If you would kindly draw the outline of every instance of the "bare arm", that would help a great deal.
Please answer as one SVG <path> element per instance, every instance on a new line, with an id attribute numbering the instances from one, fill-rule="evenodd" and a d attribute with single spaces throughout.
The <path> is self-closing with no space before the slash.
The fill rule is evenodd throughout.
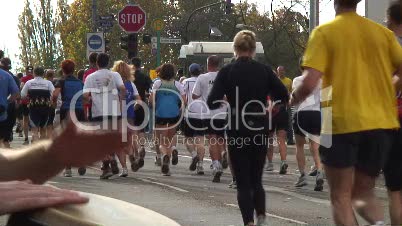
<path id="1" fill-rule="evenodd" d="M 61 91 L 61 88 L 56 88 L 53 92 L 52 97 L 52 101 L 55 106 L 56 104 Z"/>
<path id="2" fill-rule="evenodd" d="M 315 69 L 311 68 L 306 68 L 303 73 L 304 77 L 304 79 L 301 85 L 297 88 L 296 88 L 292 94 L 291 101 L 291 105 L 294 105 L 299 103 L 305 100 L 314 90 L 319 84 L 321 78 L 323 74 L 323 73 Z"/>

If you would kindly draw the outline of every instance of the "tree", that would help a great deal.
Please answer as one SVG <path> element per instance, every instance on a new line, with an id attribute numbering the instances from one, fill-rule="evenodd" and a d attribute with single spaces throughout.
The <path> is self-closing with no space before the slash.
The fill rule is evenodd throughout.
<path id="1" fill-rule="evenodd" d="M 56 26 L 53 8 L 51 4 L 51 0 L 39 0 L 39 4 L 34 5 L 35 11 L 32 10 L 30 2 L 26 0 L 24 9 L 19 18 L 19 23 L 18 27 L 19 31 L 19 36 L 21 47 L 20 60 L 26 65 L 40 65 L 46 68 L 54 68 L 58 65 L 58 60 L 59 49 L 56 40 Z"/>

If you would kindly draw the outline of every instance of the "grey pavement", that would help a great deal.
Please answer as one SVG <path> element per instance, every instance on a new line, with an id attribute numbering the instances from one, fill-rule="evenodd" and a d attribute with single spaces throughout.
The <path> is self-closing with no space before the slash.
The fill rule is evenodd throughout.
<path id="1" fill-rule="evenodd" d="M 115 176 L 108 180 L 99 181 L 100 169 L 100 163 L 90 166 L 85 176 L 78 176 L 77 170 L 73 170 L 74 176 L 70 178 L 65 178 L 60 175 L 48 182 L 57 187 L 77 190 L 110 197 L 138 205 L 153 210 L 174 220 L 184 226 L 217 226 L 242 225 L 241 215 L 236 200 L 236 191 L 227 187 L 231 180 L 230 171 L 226 170 L 220 183 L 211 183 L 212 178 L 209 159 L 204 161 L 204 168 L 207 173 L 203 176 L 198 176 L 188 170 L 191 158 L 182 145 L 178 145 L 180 157 L 178 166 L 171 166 L 172 177 L 161 176 L 160 169 L 154 165 L 155 154 L 151 148 L 147 148 L 145 167 L 136 173 L 130 172 L 128 178 L 120 178 Z M 279 156 L 276 151 L 274 158 L 276 172 L 264 172 L 263 183 L 266 190 L 266 197 L 267 209 L 270 225 L 333 225 L 330 207 L 328 187 L 325 185 L 323 192 L 313 192 L 314 177 L 308 178 L 308 186 L 301 188 L 295 188 L 294 184 L 298 177 L 297 167 L 294 154 L 290 151 L 288 156 L 289 170 L 288 175 L 279 175 Z M 386 212 L 387 205 L 386 192 L 383 179 L 379 178 L 376 192 L 382 201 Z M 20 147 L 22 142 L 21 138 L 17 138 L 12 147 Z M 307 155 L 307 166 L 312 165 L 312 158 Z M 4 224 L 5 217 L 1 217 L 0 225 Z M 363 223 L 362 219 L 358 220 Z"/>

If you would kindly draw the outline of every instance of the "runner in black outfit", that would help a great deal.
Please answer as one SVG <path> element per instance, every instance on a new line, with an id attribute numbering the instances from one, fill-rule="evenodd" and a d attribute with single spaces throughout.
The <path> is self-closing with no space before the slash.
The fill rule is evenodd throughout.
<path id="1" fill-rule="evenodd" d="M 283 102 L 281 103 L 287 103 L 288 99 L 288 91 L 278 78 L 273 74 L 271 68 L 255 61 L 251 59 L 255 55 L 256 45 L 256 38 L 254 33 L 250 31 L 240 31 L 234 39 L 234 49 L 237 60 L 223 68 L 217 76 L 207 102 L 208 106 L 212 109 L 220 107 L 221 103 L 215 101 L 222 100 L 226 94 L 231 109 L 229 113 L 229 127 L 227 131 L 229 155 L 237 181 L 238 201 L 243 219 L 245 225 L 254 225 L 254 209 L 258 217 L 257 226 L 264 226 L 268 224 L 265 218 L 266 209 L 265 204 L 265 192 L 262 185 L 262 176 L 268 145 L 268 119 L 266 109 L 267 96 L 270 95 Z"/>

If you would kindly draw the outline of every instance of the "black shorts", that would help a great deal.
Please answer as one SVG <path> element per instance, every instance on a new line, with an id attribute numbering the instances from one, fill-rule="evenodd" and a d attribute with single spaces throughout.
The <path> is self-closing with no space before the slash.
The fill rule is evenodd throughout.
<path id="1" fill-rule="evenodd" d="M 56 113 L 55 111 L 57 111 L 53 108 L 50 108 L 49 111 L 49 116 L 48 123 L 46 124 L 50 125 L 53 125 Z"/>
<path id="2" fill-rule="evenodd" d="M 310 134 L 312 135 L 319 136 L 321 131 L 321 112 L 319 111 L 299 111 L 294 114 L 292 123 L 293 125 L 293 129 L 295 134 L 300 136 L 305 137 Z"/>
<path id="3" fill-rule="evenodd" d="M 223 119 L 209 119 L 208 121 L 207 119 L 208 132 L 206 132 L 210 135 L 215 135 L 220 137 L 224 137 L 227 125 L 227 120 Z"/>
<path id="4" fill-rule="evenodd" d="M 47 126 L 48 124 L 49 116 L 50 112 L 49 107 L 37 107 L 29 109 L 29 113 L 30 123 L 32 127 L 43 128 Z"/>
<path id="5" fill-rule="evenodd" d="M 178 123 L 180 119 L 180 117 L 170 118 L 163 118 L 155 117 L 155 125 L 170 125 L 168 126 L 174 125 Z"/>
<path id="6" fill-rule="evenodd" d="M 83 109 L 75 109 L 75 114 L 77 118 L 77 119 L 79 122 L 83 122 L 86 121 L 85 113 Z M 70 110 L 68 109 L 60 109 L 60 121 L 62 122 L 68 118 L 69 116 Z"/>
<path id="7" fill-rule="evenodd" d="M 19 119 L 19 120 L 23 119 L 23 109 L 22 105 L 18 105 L 18 107 L 16 109 L 17 119 Z"/>
<path id="8" fill-rule="evenodd" d="M 386 183 L 387 188 L 391 191 L 401 191 L 402 189 L 402 129 L 401 129 L 396 132 L 395 133 L 393 145 L 391 150 L 388 156 L 387 161 L 384 168 L 384 175 Z"/>
<path id="9" fill-rule="evenodd" d="M 185 137 L 190 137 L 203 136 L 207 133 L 208 129 L 208 127 L 202 119 L 188 118 L 184 118 L 183 123 L 183 132 Z"/>
<path id="10" fill-rule="evenodd" d="M 8 142 L 9 140 L 10 142 L 10 136 L 9 125 L 8 127 L 9 122 L 6 120 L 0 122 L 0 140 Z"/>
<path id="11" fill-rule="evenodd" d="M 27 105 L 23 104 L 21 106 L 23 116 L 29 116 L 30 109 L 29 109 Z"/>
<path id="12" fill-rule="evenodd" d="M 320 155 L 322 163 L 328 166 L 338 168 L 343 168 L 354 167 L 370 176 L 374 177 L 378 176 L 384 165 L 387 156 L 392 146 L 393 132 L 390 130 L 373 130 L 369 131 L 365 131 L 353 133 L 334 135 L 332 135 L 332 144 L 329 148 L 323 146 L 323 144 L 328 145 L 331 139 L 331 135 L 321 134 L 321 141 L 324 142 L 320 147 Z"/>
<path id="13" fill-rule="evenodd" d="M 140 127 L 140 131 L 144 131 L 144 130 L 148 123 L 145 124 L 145 112 L 142 106 L 141 106 L 137 109 L 135 109 L 135 115 L 134 124 L 136 127 Z"/>
<path id="14" fill-rule="evenodd" d="M 278 113 L 272 116 L 272 119 L 269 125 L 269 129 L 271 133 L 277 131 L 283 130 L 287 131 L 287 130 L 289 126 L 289 115 L 287 109 L 283 107 L 282 106 Z"/>

